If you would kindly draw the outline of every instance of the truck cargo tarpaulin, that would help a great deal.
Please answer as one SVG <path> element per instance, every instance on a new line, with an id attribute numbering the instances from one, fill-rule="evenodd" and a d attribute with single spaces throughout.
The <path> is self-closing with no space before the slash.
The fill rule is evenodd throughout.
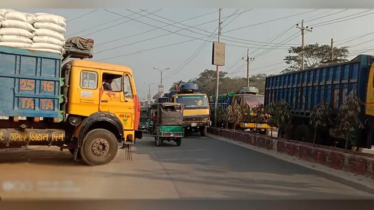
<path id="1" fill-rule="evenodd" d="M 81 57 L 86 58 L 91 58 L 93 57 L 93 53 L 94 41 L 93 39 L 78 37 L 72 37 L 68 39 L 67 39 L 65 43 L 65 48 L 66 52 L 65 55 L 71 54 L 70 55 L 70 57 L 74 57 L 81 58 Z"/>

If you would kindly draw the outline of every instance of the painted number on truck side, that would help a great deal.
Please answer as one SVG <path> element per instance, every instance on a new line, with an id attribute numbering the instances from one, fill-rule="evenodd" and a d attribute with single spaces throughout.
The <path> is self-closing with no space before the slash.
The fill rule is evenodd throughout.
<path id="1" fill-rule="evenodd" d="M 34 100 L 30 98 L 21 98 L 19 99 L 21 102 L 21 108 L 24 109 L 34 109 Z"/>
<path id="2" fill-rule="evenodd" d="M 34 105 L 34 100 L 30 98 L 20 98 L 21 106 L 22 109 L 30 109 L 34 110 L 35 104 Z M 40 103 L 41 105 L 40 109 L 43 110 L 53 110 L 54 108 L 53 100 L 51 99 L 40 99 Z"/>
<path id="3" fill-rule="evenodd" d="M 24 79 L 20 79 L 20 90 L 25 91 L 30 91 L 34 90 L 35 86 L 35 80 Z"/>
<path id="4" fill-rule="evenodd" d="M 53 108 L 53 101 L 50 99 L 42 99 L 40 100 L 41 104 L 41 109 L 44 110 L 53 110 L 54 106 Z"/>
<path id="5" fill-rule="evenodd" d="M 54 90 L 54 82 L 52 81 L 44 81 L 40 84 L 42 84 L 43 90 L 45 92 L 53 92 Z"/>

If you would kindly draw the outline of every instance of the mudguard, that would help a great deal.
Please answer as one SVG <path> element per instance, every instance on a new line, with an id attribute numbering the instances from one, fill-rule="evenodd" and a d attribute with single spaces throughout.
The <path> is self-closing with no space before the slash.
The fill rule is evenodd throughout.
<path id="1" fill-rule="evenodd" d="M 108 112 L 96 112 L 88 117 L 83 121 L 79 132 L 78 139 L 78 147 L 80 148 L 83 142 L 83 140 L 85 136 L 88 132 L 91 126 L 99 122 L 104 122 L 109 123 L 115 127 L 118 132 L 114 134 L 118 137 L 121 143 L 124 139 L 124 131 L 123 126 L 121 122 L 115 115 Z"/>

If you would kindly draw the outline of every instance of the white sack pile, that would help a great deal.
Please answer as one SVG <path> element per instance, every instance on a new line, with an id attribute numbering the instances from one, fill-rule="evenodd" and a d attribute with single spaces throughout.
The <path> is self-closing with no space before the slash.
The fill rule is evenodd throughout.
<path id="1" fill-rule="evenodd" d="M 0 9 L 0 46 L 4 46 L 21 48 L 54 53 L 63 54 L 65 41 L 64 35 L 66 31 L 66 22 L 65 18 L 56 15 L 43 13 L 29 14 L 19 12 L 12 10 Z"/>
<path id="2" fill-rule="evenodd" d="M 0 9 L 0 46 L 14 47 L 19 48 L 30 48 L 33 42 L 32 39 L 34 36 L 34 28 L 27 20 L 28 14 L 22 13 L 12 10 Z"/>

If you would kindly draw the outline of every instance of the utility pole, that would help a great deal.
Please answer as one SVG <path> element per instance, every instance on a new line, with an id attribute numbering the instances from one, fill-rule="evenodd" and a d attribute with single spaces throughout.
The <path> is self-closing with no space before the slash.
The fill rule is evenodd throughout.
<path id="1" fill-rule="evenodd" d="M 246 60 L 247 64 L 247 86 L 248 88 L 250 84 L 249 79 L 249 65 L 250 61 L 252 61 L 256 58 L 249 58 L 249 49 L 247 49 L 247 55 L 246 59 L 244 59 L 244 57 L 241 59 L 245 60 Z"/>
<path id="2" fill-rule="evenodd" d="M 334 41 L 333 43 L 333 38 L 331 38 L 331 55 L 330 59 L 331 65 L 334 61 L 332 60 L 334 60 L 334 56 L 333 45 Z"/>
<path id="3" fill-rule="evenodd" d="M 216 111 L 218 106 L 218 102 L 219 86 L 219 67 L 220 66 L 216 65 L 216 97 L 215 101 L 214 118 L 214 125 L 216 128 L 217 124 L 217 113 Z M 218 33 L 218 42 L 220 42 L 221 31 L 222 29 L 222 25 L 221 16 L 222 10 L 220 7 L 219 12 L 219 16 Z"/>
<path id="4" fill-rule="evenodd" d="M 150 87 L 155 83 L 149 83 L 151 84 L 145 83 L 143 83 L 149 86 L 149 90 L 147 98 L 148 104 L 151 100 L 151 96 L 152 98 L 151 93 L 151 88 Z"/>
<path id="5" fill-rule="evenodd" d="M 168 68 L 161 70 L 157 68 L 153 67 L 153 69 L 160 71 L 161 75 L 160 83 L 162 86 L 163 75 L 163 71 L 166 71 L 170 69 L 171 68 Z"/>
<path id="6" fill-rule="evenodd" d="M 302 20 L 301 27 L 299 27 L 299 24 L 295 24 L 297 25 L 295 26 L 301 30 L 302 40 L 302 67 L 301 69 L 303 72 L 305 64 L 304 59 L 305 59 L 304 46 L 305 46 L 304 39 L 305 31 L 309 32 L 313 32 L 312 31 L 313 28 L 309 29 L 309 27 L 308 26 L 304 27 L 304 20 Z"/>

